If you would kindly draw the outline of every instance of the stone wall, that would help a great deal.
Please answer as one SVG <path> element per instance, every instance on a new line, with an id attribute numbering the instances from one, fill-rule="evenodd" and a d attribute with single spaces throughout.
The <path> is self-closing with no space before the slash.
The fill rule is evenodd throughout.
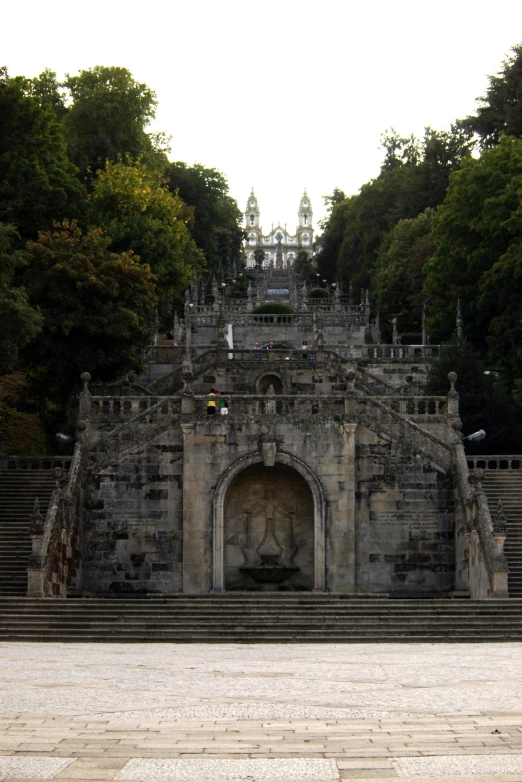
<path id="1" fill-rule="evenodd" d="M 149 591 L 156 592 L 178 592 L 182 590 L 182 450 L 180 430 L 173 439 L 167 431 L 151 442 L 121 457 L 114 465 L 93 476 L 88 483 L 85 501 L 85 517 L 83 567 L 83 592 L 89 594 L 132 594 Z"/>
<path id="2" fill-rule="evenodd" d="M 411 454 L 403 451 L 397 443 L 379 443 L 375 437 L 374 442 L 360 443 L 357 448 L 357 512 L 356 536 L 357 586 L 359 591 L 407 594 L 444 592 L 453 590 L 454 574 L 454 527 L 452 482 L 447 475 Z"/>

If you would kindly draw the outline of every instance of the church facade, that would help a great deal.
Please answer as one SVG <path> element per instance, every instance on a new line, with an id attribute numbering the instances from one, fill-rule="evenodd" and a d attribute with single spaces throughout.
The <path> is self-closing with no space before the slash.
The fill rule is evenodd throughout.
<path id="1" fill-rule="evenodd" d="M 300 249 L 312 253 L 314 232 L 312 222 L 313 213 L 310 199 L 305 189 L 299 203 L 298 214 L 298 224 L 293 234 L 288 230 L 286 225 L 272 225 L 271 230 L 265 234 L 260 223 L 260 211 L 257 197 L 252 189 L 246 205 L 245 216 L 245 229 L 247 233 L 245 244 L 245 251 L 247 266 L 252 267 L 256 266 L 255 257 L 255 251 L 261 247 L 265 255 L 263 263 L 264 268 L 276 268 L 281 269 L 291 267 Z"/>

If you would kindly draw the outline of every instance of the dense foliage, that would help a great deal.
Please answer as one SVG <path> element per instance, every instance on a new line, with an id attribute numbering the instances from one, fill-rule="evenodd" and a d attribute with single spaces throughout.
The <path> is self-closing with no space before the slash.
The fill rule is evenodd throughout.
<path id="1" fill-rule="evenodd" d="M 169 139 L 163 134 L 148 131 L 158 105 L 155 93 L 145 84 L 137 82 L 126 68 L 98 66 L 58 80 L 49 69 L 36 78 L 11 77 L 6 68 L 0 69 L 0 345 L 0 375 L 22 369 L 26 384 L 24 416 L 37 413 L 50 435 L 57 422 L 67 420 L 69 403 L 76 391 L 80 372 L 88 370 L 95 379 L 112 379 L 139 365 L 141 350 L 150 341 L 157 308 L 161 324 L 171 324 L 174 303 L 179 303 L 194 274 L 208 277 L 212 271 L 231 279 L 239 279 L 243 234 L 238 206 L 228 194 L 226 178 L 214 169 L 168 162 Z"/>
<path id="2" fill-rule="evenodd" d="M 507 432 L 507 419 L 515 426 L 521 414 L 512 403 L 522 401 L 522 306 L 520 294 L 522 279 L 522 44 L 515 46 L 497 75 L 490 77 L 486 95 L 479 99 L 476 115 L 455 121 L 449 132 L 427 128 L 421 141 L 412 136 L 402 136 L 391 128 L 382 137 L 384 158 L 379 176 L 362 186 L 358 194 L 347 197 L 337 188 L 326 199 L 328 210 L 318 261 L 319 272 L 331 282 L 335 281 L 358 302 L 362 290 L 368 289 L 374 313 L 379 312 L 383 337 L 391 337 L 391 320 L 396 317 L 403 342 L 420 341 L 423 321 L 432 342 L 447 342 L 455 332 L 458 302 L 462 313 L 464 342 L 459 349 L 475 357 L 473 351 L 499 379 L 489 391 L 497 400 L 502 394 L 511 401 L 503 411 L 477 392 L 476 397 L 496 413 L 497 431 Z M 466 401 L 462 407 L 471 427 L 474 419 Z"/>

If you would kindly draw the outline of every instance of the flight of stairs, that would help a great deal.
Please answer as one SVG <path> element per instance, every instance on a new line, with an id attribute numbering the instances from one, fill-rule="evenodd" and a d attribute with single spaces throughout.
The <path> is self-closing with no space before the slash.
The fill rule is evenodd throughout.
<path id="1" fill-rule="evenodd" d="M 509 573 L 508 578 L 508 589 L 511 597 L 522 597 L 522 470 L 515 470 L 485 469 L 483 477 L 483 487 L 486 493 L 491 514 L 494 518 L 499 498 L 501 499 L 507 522 L 507 536 L 504 548 L 504 552 L 508 560 Z"/>
<path id="2" fill-rule="evenodd" d="M 401 600 L 328 594 L 259 594 L 238 593 L 212 596 L 174 596 L 143 599 L 41 599 L 0 597 L 0 638 L 4 641 L 149 642 L 315 643 L 326 642 L 352 643 L 373 642 L 441 642 L 522 641 L 522 599 L 485 601 L 455 600 Z"/>
<path id="3" fill-rule="evenodd" d="M 29 518 L 33 510 L 35 497 L 39 499 L 41 513 L 45 516 L 51 495 L 55 485 L 52 469 L 40 470 L 25 469 L 15 470 L 0 470 L 0 595 L 25 595 L 27 591 L 27 572 L 28 558 L 31 552 L 31 540 L 29 532 Z"/>

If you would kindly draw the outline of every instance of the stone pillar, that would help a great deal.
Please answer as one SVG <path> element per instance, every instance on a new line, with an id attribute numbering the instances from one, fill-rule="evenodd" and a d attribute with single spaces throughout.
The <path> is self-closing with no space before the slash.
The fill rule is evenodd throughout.
<path id="1" fill-rule="evenodd" d="M 88 387 L 88 383 L 91 379 L 91 375 L 87 372 L 83 372 L 80 378 L 83 384 L 83 388 L 79 396 L 79 420 L 89 419 L 91 414 L 91 393 Z"/>
<path id="2" fill-rule="evenodd" d="M 344 422 L 342 431 L 343 443 L 342 475 L 334 475 L 337 485 L 332 492 L 328 492 L 330 496 L 329 563 L 329 577 L 328 590 L 335 592 L 356 592 L 356 572 L 355 547 L 356 527 L 355 523 L 356 509 L 356 471 L 355 456 L 357 423 Z"/>
<path id="3" fill-rule="evenodd" d="M 203 593 L 208 590 L 209 573 L 207 573 L 208 543 L 205 527 L 205 513 L 198 502 L 202 493 L 198 478 L 200 471 L 195 463 L 194 454 L 194 421 L 186 421 L 181 423 L 181 427 L 183 435 L 183 592 L 189 594 Z"/>
<path id="4" fill-rule="evenodd" d="M 43 582 L 43 575 L 41 551 L 45 520 L 40 511 L 39 501 L 36 496 L 34 503 L 34 508 L 29 520 L 29 528 L 32 544 L 31 554 L 29 558 L 27 571 L 28 577 L 28 582 L 27 597 L 44 597 Z"/>

